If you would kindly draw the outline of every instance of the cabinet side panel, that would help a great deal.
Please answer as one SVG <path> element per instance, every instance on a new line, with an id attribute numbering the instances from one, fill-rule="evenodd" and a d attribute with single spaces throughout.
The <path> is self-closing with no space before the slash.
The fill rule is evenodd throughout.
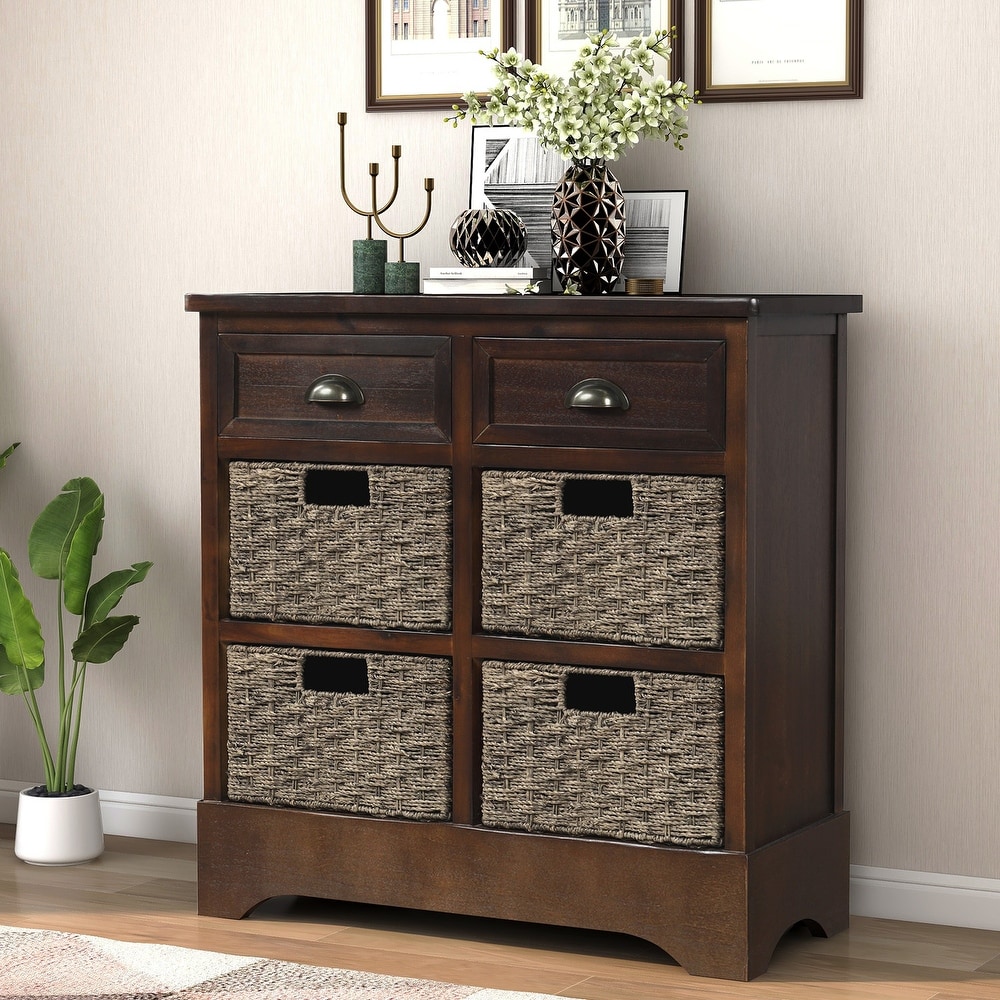
<path id="1" fill-rule="evenodd" d="M 838 381 L 836 316 L 802 318 L 797 327 L 782 321 L 780 335 L 754 337 L 751 348 L 751 391 L 749 433 L 749 492 L 752 555 L 748 613 L 748 720 L 749 848 L 762 845 L 835 812 L 838 741 L 837 551 L 842 544 L 838 530 Z"/>
<path id="2" fill-rule="evenodd" d="M 224 763 L 221 756 L 220 735 L 223 730 L 220 673 L 220 650 L 218 633 L 219 611 L 219 496 L 217 434 L 219 411 L 217 317 L 211 313 L 200 315 L 201 459 L 202 590 L 202 619 L 204 770 L 204 794 L 206 798 L 219 799 L 224 785 Z"/>

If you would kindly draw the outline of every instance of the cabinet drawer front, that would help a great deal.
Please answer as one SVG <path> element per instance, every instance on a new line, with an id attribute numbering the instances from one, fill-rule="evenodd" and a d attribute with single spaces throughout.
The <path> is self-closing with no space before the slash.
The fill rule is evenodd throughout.
<path id="1" fill-rule="evenodd" d="M 233 334 L 220 337 L 220 432 L 223 436 L 378 441 L 441 442 L 450 440 L 450 343 L 446 337 L 282 337 Z M 324 394 L 320 384 L 314 402 L 306 398 L 311 388 L 323 379 L 335 389 L 353 383 L 354 396 L 338 392 Z"/>
<path id="2" fill-rule="evenodd" d="M 718 452 L 724 450 L 725 392 L 725 342 L 721 340 L 539 340 L 481 339 L 476 342 L 475 435 L 476 443 L 681 450 Z"/>

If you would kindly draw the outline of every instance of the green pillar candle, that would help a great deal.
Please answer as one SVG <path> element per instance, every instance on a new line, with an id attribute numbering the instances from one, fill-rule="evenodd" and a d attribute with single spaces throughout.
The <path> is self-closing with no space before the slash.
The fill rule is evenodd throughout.
<path id="1" fill-rule="evenodd" d="M 385 269 L 387 257 L 387 240 L 360 239 L 353 241 L 353 293 L 358 294 L 382 294 L 385 290 Z"/>
<path id="2" fill-rule="evenodd" d="M 384 288 L 386 294 L 409 295 L 419 294 L 419 262 L 412 262 L 400 261 L 398 262 L 386 262 L 384 269 Z"/>

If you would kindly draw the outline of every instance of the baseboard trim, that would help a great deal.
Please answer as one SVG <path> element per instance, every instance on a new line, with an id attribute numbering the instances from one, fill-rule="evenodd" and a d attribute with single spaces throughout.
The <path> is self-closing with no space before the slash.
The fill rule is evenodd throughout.
<path id="1" fill-rule="evenodd" d="M 853 865 L 851 869 L 851 887 L 850 908 L 852 915 L 1000 931 L 1000 879 L 985 878 L 900 870 Z"/>
<path id="2" fill-rule="evenodd" d="M 1000 879 L 983 878 L 852 865 L 851 870 L 851 914 L 860 916 L 1000 931 Z M 100 794 L 105 834 L 188 843 L 197 843 L 196 809 L 198 800 L 102 790 Z M 0 823 L 16 823 L 18 793 L 29 784 L 0 779 Z"/>
<path id="3" fill-rule="evenodd" d="M 102 820 L 105 834 L 196 844 L 197 837 L 196 810 L 197 800 L 184 798 L 100 790 Z M 16 822 L 18 793 L 24 788 L 30 787 L 30 783 L 8 781 L 0 779 L 0 822 L 12 824 Z"/>

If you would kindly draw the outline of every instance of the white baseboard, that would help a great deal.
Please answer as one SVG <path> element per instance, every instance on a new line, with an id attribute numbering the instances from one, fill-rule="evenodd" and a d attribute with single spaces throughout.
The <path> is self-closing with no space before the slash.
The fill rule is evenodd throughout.
<path id="1" fill-rule="evenodd" d="M 858 916 L 994 930 L 1000 930 L 1000 879 L 982 878 L 852 865 L 851 870 L 851 913 Z M 190 799 L 101 790 L 100 794 L 105 834 L 190 843 L 196 843 L 196 800 Z M 0 780 L 0 822 L 13 824 L 16 820 L 18 792 L 28 784 Z"/>
<path id="2" fill-rule="evenodd" d="M 197 843 L 196 800 L 172 797 L 143 795 L 131 793 L 101 791 L 100 796 L 105 834 L 188 843 Z"/>
<path id="3" fill-rule="evenodd" d="M 852 915 L 1000 931 L 1000 879 L 973 877 L 870 867 L 855 865 L 851 867 L 851 887 L 850 908 Z"/>
<path id="4" fill-rule="evenodd" d="M 196 843 L 196 800 L 184 798 L 100 790 L 102 820 L 105 834 L 188 843 Z M 16 820 L 18 793 L 30 783 L 20 783 L 0 779 L 0 822 L 14 824 Z"/>

